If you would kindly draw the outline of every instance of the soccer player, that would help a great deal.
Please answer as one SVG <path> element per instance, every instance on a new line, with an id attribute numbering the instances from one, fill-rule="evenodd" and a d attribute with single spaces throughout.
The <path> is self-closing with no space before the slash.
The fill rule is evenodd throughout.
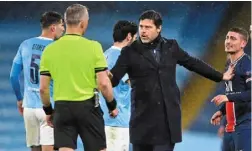
<path id="1" fill-rule="evenodd" d="M 13 61 L 10 77 L 11 84 L 15 93 L 17 100 L 17 106 L 20 114 L 23 115 L 26 133 L 26 139 L 27 147 L 31 147 L 31 151 L 40 151 L 42 146 L 42 151 L 52 151 L 54 143 L 53 134 L 53 129 L 46 124 L 45 118 L 46 116 L 42 108 L 42 104 L 40 99 L 39 90 L 39 72 L 40 58 L 43 51 L 45 47 L 49 44 L 53 42 L 53 40 L 59 38 L 63 34 L 64 30 L 63 17 L 59 13 L 55 12 L 45 12 L 40 19 L 40 23 L 42 28 L 42 34 L 38 37 L 31 38 L 22 42 Z M 24 97 L 22 94 L 20 88 L 19 77 L 23 69 L 24 75 Z"/>
<path id="2" fill-rule="evenodd" d="M 248 41 L 249 35 L 247 31 L 241 28 L 231 28 L 228 32 L 226 36 L 225 45 L 225 50 L 229 56 L 229 60 L 227 62 L 227 69 L 230 65 L 235 67 L 235 75 L 233 79 L 226 82 L 226 95 L 218 95 L 211 100 L 218 106 L 221 105 L 221 109 L 213 115 L 210 122 L 214 125 L 219 125 L 221 120 L 222 116 L 226 115 L 226 123 L 222 151 L 251 151 L 251 60 L 249 56 L 244 53 L 244 48 Z"/>
<path id="3" fill-rule="evenodd" d="M 126 74 L 122 79 L 117 86 L 113 88 L 114 96 L 116 98 L 119 112 L 118 116 L 115 118 L 111 118 L 108 112 L 105 101 L 104 97 L 100 97 L 100 101 L 101 107 L 104 112 L 105 127 L 107 147 L 107 151 L 129 151 L 129 128 L 130 108 L 131 104 L 130 99 L 130 93 L 131 89 L 128 75 Z M 113 35 L 114 45 L 104 52 L 108 63 L 108 68 L 111 69 L 115 64 L 120 54 L 122 48 L 129 45 L 136 40 L 137 26 L 136 24 L 129 21 L 122 20 L 117 22 L 114 26 Z"/>
<path id="4" fill-rule="evenodd" d="M 99 88 L 106 99 L 106 104 L 111 116 L 115 117 L 118 112 L 116 108 L 116 101 L 113 96 L 113 91 L 111 83 L 108 76 L 107 67 L 107 63 L 101 47 L 100 43 L 88 39 L 81 36 L 86 32 L 88 24 L 89 16 L 87 8 L 85 6 L 78 4 L 73 4 L 67 8 L 65 14 L 66 30 L 66 34 L 58 40 L 46 47 L 42 55 L 40 67 L 40 93 L 43 104 L 43 108 L 47 116 L 46 117 L 47 123 L 52 124 L 52 116 L 53 114 L 55 146 L 60 151 L 72 151 L 77 148 L 77 136 L 80 135 L 86 151 L 104 151 L 106 148 L 106 142 L 104 126 L 104 121 L 101 108 L 96 102 L 98 102 L 94 94 L 96 88 Z M 49 98 L 49 83 L 52 78 L 54 82 L 54 93 L 53 97 L 55 102 L 55 107 L 54 114 Z"/>

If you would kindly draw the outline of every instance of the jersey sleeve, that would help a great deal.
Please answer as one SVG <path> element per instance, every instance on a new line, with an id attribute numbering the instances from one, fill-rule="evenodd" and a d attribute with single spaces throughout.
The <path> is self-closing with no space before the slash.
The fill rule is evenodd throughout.
<path id="1" fill-rule="evenodd" d="M 95 63 L 94 62 L 95 66 L 95 72 L 98 72 L 107 70 L 108 68 L 104 53 L 103 52 L 101 44 L 97 42 L 94 42 L 94 49 Z"/>
<path id="2" fill-rule="evenodd" d="M 251 91 L 251 65 L 249 62 L 248 65 L 245 67 L 244 72 L 244 76 L 247 89 L 250 89 Z"/>
<path id="3" fill-rule="evenodd" d="M 42 54 L 40 64 L 40 75 L 42 75 L 51 76 L 50 71 L 50 67 L 49 69 L 50 65 L 49 67 L 50 60 L 49 62 L 49 55 L 50 57 L 48 50 L 51 48 L 46 47 Z"/>
<path id="4" fill-rule="evenodd" d="M 22 48 L 23 50 L 25 46 L 25 42 L 22 42 L 19 47 L 17 52 L 13 60 L 13 61 L 10 74 L 10 82 L 13 90 L 15 94 L 18 101 L 23 99 L 23 96 L 21 92 L 20 85 L 20 75 L 23 69 L 23 65 Z"/>
<path id="5" fill-rule="evenodd" d="M 23 100 L 23 96 L 21 92 L 20 85 L 20 75 L 23 69 L 23 66 L 20 64 L 16 64 L 18 63 L 13 62 L 10 74 L 10 82 L 13 90 L 15 94 L 18 101 Z"/>
<path id="6" fill-rule="evenodd" d="M 13 60 L 13 64 L 14 63 L 22 65 L 23 63 L 22 54 L 22 50 L 25 45 L 24 43 L 25 42 L 21 43 L 17 52 Z"/>

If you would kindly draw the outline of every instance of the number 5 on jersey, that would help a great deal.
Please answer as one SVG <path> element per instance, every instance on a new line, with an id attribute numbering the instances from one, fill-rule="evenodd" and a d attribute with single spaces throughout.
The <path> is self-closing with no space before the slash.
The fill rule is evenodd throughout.
<path id="1" fill-rule="evenodd" d="M 39 82 L 39 65 L 35 62 L 38 60 L 40 60 L 40 55 L 36 54 L 32 54 L 31 62 L 30 67 L 30 82 L 34 84 L 38 84 Z"/>

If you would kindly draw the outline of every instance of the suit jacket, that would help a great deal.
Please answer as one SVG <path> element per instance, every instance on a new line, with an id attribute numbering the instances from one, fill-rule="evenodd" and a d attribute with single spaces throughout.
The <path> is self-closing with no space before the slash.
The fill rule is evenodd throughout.
<path id="1" fill-rule="evenodd" d="M 221 81 L 223 75 L 202 61 L 191 56 L 180 48 L 176 41 L 177 40 L 169 40 L 160 36 L 151 44 L 144 44 L 139 40 L 135 41 L 129 46 L 123 48 L 115 66 L 111 71 L 113 75 L 112 81 L 112 85 L 116 86 L 121 78 L 127 73 L 128 73 L 132 88 L 131 95 L 131 102 L 130 135 L 130 139 L 131 143 L 140 144 L 164 144 L 170 141 L 174 143 L 182 141 L 181 117 L 180 92 L 176 83 L 176 65 L 179 64 L 192 71 L 217 82 Z M 157 45 L 160 44 L 160 60 L 158 63 L 155 59 L 150 49 L 153 49 L 152 45 Z"/>

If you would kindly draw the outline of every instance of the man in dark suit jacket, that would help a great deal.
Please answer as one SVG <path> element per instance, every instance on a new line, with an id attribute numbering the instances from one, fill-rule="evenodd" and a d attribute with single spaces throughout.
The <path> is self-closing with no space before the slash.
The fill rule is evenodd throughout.
<path id="1" fill-rule="evenodd" d="M 160 14 L 152 10 L 143 13 L 139 19 L 139 31 L 140 39 L 136 41 L 131 45 L 124 48 L 121 53 L 114 68 L 111 71 L 113 76 L 111 80 L 113 85 L 116 86 L 121 78 L 128 72 L 132 87 L 131 96 L 132 105 L 131 109 L 130 130 L 130 138 L 134 151 L 171 151 L 174 149 L 175 143 L 183 141 L 182 140 L 180 94 L 176 81 L 176 64 L 180 64 L 186 68 L 214 81 L 218 82 L 222 80 L 227 80 L 232 78 L 233 74 L 233 67 L 224 74 L 218 72 L 202 61 L 191 56 L 180 48 L 176 40 L 170 40 L 163 38 L 160 34 L 162 26 L 162 19 Z"/>

